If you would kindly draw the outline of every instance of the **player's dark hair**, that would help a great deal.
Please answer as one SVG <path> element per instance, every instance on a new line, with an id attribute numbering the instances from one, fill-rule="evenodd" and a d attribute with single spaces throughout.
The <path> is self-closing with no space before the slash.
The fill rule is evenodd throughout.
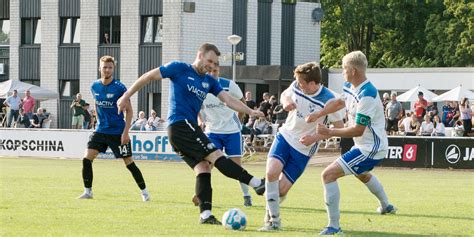
<path id="1" fill-rule="evenodd" d="M 209 43 L 205 43 L 201 45 L 198 50 L 199 51 L 205 54 L 206 53 L 210 51 L 214 51 L 217 56 L 220 56 L 221 54 L 218 48 L 213 44 Z"/>
<path id="2" fill-rule="evenodd" d="M 319 66 L 320 65 L 315 62 L 310 62 L 305 64 L 299 65 L 295 68 L 294 72 L 294 76 L 297 77 L 297 76 L 302 79 L 306 82 L 308 83 L 312 81 L 314 81 L 318 85 L 321 81 L 322 76 L 321 75 L 321 70 Z"/>

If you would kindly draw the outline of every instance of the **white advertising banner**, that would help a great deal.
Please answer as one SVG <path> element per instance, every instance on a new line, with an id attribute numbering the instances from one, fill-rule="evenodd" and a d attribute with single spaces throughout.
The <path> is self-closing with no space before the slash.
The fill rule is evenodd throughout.
<path id="1" fill-rule="evenodd" d="M 53 157 L 76 158 L 82 159 L 89 140 L 89 136 L 92 134 L 93 130 L 77 130 L 39 129 L 0 129 L 0 156 L 27 157 Z M 131 143 L 133 158 L 137 160 L 180 160 L 179 156 L 176 155 L 172 149 L 166 131 L 158 131 L 156 132 L 130 132 Z M 105 154 L 101 154 L 98 158 L 115 158 L 110 149 Z"/>

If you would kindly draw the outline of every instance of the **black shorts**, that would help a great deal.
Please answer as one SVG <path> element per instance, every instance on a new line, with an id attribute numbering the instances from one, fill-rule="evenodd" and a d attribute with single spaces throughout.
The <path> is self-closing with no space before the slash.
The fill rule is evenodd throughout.
<path id="1" fill-rule="evenodd" d="M 386 131 L 393 131 L 397 132 L 398 130 L 398 119 L 390 120 L 391 119 L 386 119 Z"/>
<path id="2" fill-rule="evenodd" d="M 121 146 L 121 135 L 113 135 L 94 132 L 90 137 L 90 139 L 87 145 L 87 148 L 97 150 L 102 153 L 106 152 L 107 148 L 110 147 L 114 154 L 116 158 L 126 158 L 132 156 L 131 146 L 130 142 Z"/>
<path id="3" fill-rule="evenodd" d="M 175 152 L 193 169 L 197 164 L 205 159 L 208 155 L 217 150 L 215 146 L 203 132 L 201 128 L 196 124 L 184 120 L 176 122 L 168 126 L 168 134 L 170 142 Z"/>

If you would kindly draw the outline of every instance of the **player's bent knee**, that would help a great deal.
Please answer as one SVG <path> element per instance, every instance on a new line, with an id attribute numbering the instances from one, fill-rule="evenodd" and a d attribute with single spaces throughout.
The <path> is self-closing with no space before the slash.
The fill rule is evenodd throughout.
<path id="1" fill-rule="evenodd" d="M 223 152 L 221 150 L 217 150 L 211 153 L 206 157 L 205 156 L 205 160 L 206 160 L 214 164 L 216 160 L 222 156 L 224 156 Z"/>
<path id="2" fill-rule="evenodd" d="M 211 167 L 208 161 L 201 161 L 193 168 L 195 172 L 196 176 L 197 175 L 201 173 L 210 173 L 211 171 Z"/>
<path id="3" fill-rule="evenodd" d="M 369 172 L 367 172 L 356 176 L 361 182 L 365 183 L 369 182 L 372 176 Z"/>

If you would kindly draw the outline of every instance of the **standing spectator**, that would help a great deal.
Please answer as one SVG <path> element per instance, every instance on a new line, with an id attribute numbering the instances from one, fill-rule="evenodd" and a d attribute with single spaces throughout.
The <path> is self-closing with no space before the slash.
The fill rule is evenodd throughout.
<path id="1" fill-rule="evenodd" d="M 83 108 L 84 112 L 84 116 L 83 129 L 89 129 L 90 124 L 91 120 L 91 114 L 89 112 L 89 106 L 91 106 L 87 103 L 86 102 Z"/>
<path id="2" fill-rule="evenodd" d="M 79 93 L 76 94 L 76 99 L 71 103 L 70 108 L 72 108 L 74 112 L 72 119 L 72 128 L 75 129 L 82 129 L 84 121 L 84 107 L 86 103 L 82 98 L 82 95 Z"/>
<path id="3" fill-rule="evenodd" d="M 424 95 L 423 92 L 419 91 L 418 94 L 418 99 L 415 103 L 413 109 L 415 112 L 416 117 L 420 123 L 423 121 L 424 116 L 426 113 L 426 109 L 428 105 L 428 102 L 424 99 Z"/>
<path id="4" fill-rule="evenodd" d="M 263 93 L 263 101 L 261 102 L 259 106 L 259 110 L 264 113 L 265 117 L 269 118 L 268 117 L 270 108 L 271 110 L 270 96 L 268 92 L 264 92 L 266 93 Z"/>
<path id="5" fill-rule="evenodd" d="M 451 127 L 455 127 L 455 125 L 460 118 L 460 108 L 458 104 L 458 102 L 454 101 L 452 103 L 452 109 L 451 113 L 452 117 L 450 121 L 449 122 L 448 126 Z"/>
<path id="6" fill-rule="evenodd" d="M 447 126 L 452 118 L 453 114 L 452 116 L 451 112 L 453 108 L 452 107 L 452 102 L 446 102 L 444 106 L 442 108 L 442 117 L 441 119 L 444 125 Z"/>
<path id="7" fill-rule="evenodd" d="M 387 103 L 385 110 L 386 112 L 386 130 L 388 135 L 392 135 L 396 134 L 397 131 L 398 133 L 398 122 L 402 114 L 403 109 L 401 103 L 396 100 L 397 95 L 394 91 L 391 95 L 391 101 Z"/>
<path id="8" fill-rule="evenodd" d="M 433 134 L 434 127 L 433 122 L 432 124 L 431 119 L 429 115 L 427 113 L 424 117 L 424 120 L 421 124 L 420 135 L 423 136 L 431 136 L 432 132 Z"/>
<path id="9" fill-rule="evenodd" d="M 145 126 L 147 123 L 147 119 L 145 117 L 145 113 L 144 111 L 140 111 L 138 116 L 137 120 L 135 120 L 131 126 L 130 130 L 142 131 L 145 130 Z"/>
<path id="10" fill-rule="evenodd" d="M 460 115 L 460 119 L 461 119 L 463 123 L 464 131 L 463 136 L 467 137 L 470 132 L 471 132 L 472 128 L 472 110 L 469 105 L 468 99 L 467 98 L 463 98 L 459 106 Z"/>
<path id="11" fill-rule="evenodd" d="M 33 117 L 33 112 L 35 105 L 35 100 L 31 95 L 30 91 L 28 90 L 25 91 L 25 96 L 22 100 L 22 108 L 24 112 L 29 119 L 32 119 Z"/>
<path id="12" fill-rule="evenodd" d="M 8 97 L 3 103 L 5 106 L 10 108 L 8 115 L 7 127 L 11 127 L 12 121 L 17 121 L 19 116 L 19 112 L 20 108 L 21 100 L 18 94 L 17 90 L 14 90 L 12 96 Z"/>
<path id="13" fill-rule="evenodd" d="M 249 91 L 248 90 L 245 94 L 245 102 L 248 107 L 255 110 L 256 108 L 257 110 L 257 104 L 252 98 L 252 93 Z M 249 116 L 248 114 L 244 114 L 243 121 L 242 125 L 243 124 L 247 124 L 249 120 Z"/>
<path id="14" fill-rule="evenodd" d="M 385 112 L 386 110 L 387 105 L 390 101 L 390 97 L 388 93 L 384 93 L 383 96 L 382 103 L 384 110 Z"/>
<path id="15" fill-rule="evenodd" d="M 433 119 L 434 120 L 433 125 L 434 129 L 432 135 L 433 136 L 445 136 L 445 128 L 444 124 L 440 121 L 440 119 L 438 115 L 435 115 Z"/>
<path id="16" fill-rule="evenodd" d="M 46 117 L 43 112 L 43 110 L 42 108 L 38 108 L 36 113 L 33 115 L 32 122 L 30 128 L 42 128 L 43 126 L 43 122 L 46 118 Z"/>
<path id="17" fill-rule="evenodd" d="M 110 44 L 111 43 L 109 33 L 105 32 L 107 33 L 104 33 L 103 44 Z"/>
<path id="18" fill-rule="evenodd" d="M 427 107 L 426 112 L 430 117 L 432 122 L 433 122 L 434 116 L 437 115 L 438 115 L 438 111 L 437 104 L 436 102 L 430 102 Z"/>
<path id="19" fill-rule="evenodd" d="M 273 113 L 276 117 L 276 119 L 275 123 L 279 125 L 280 128 L 285 122 L 288 115 L 288 111 L 284 110 L 283 108 L 283 104 L 280 103 L 274 108 Z"/>

